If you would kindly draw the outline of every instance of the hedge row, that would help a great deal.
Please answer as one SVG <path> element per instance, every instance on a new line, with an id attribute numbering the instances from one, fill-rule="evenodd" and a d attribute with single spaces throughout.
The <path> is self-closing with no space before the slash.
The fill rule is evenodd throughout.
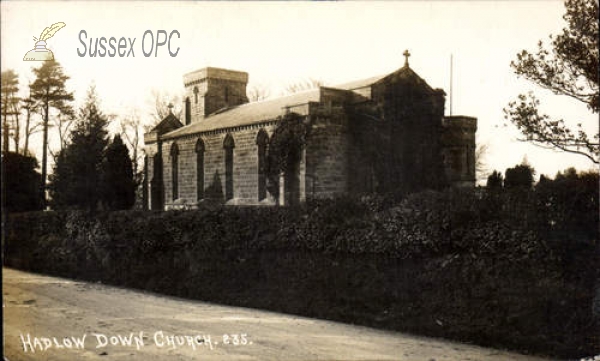
<path id="1" fill-rule="evenodd" d="M 89 214 L 81 212 L 54 212 L 13 215 L 12 231 L 15 237 L 34 235 L 63 238 L 65 245 L 85 245 L 92 241 L 106 248 L 126 246 L 137 254 L 158 251 L 165 247 L 202 248 L 216 251 L 239 250 L 305 250 L 338 253 L 366 254 L 377 253 L 403 258 L 426 257 L 456 253 L 487 254 L 503 257 L 527 257 L 538 259 L 557 256 L 553 243 L 587 246 L 595 246 L 598 231 L 597 196 L 582 207 L 561 208 L 562 214 L 557 214 L 554 204 L 548 204 L 546 195 L 528 191 L 494 193 L 453 190 L 445 192 L 427 192 L 411 195 L 391 207 L 381 198 L 344 198 L 313 202 L 300 208 L 254 207 L 214 207 L 194 211 L 150 212 L 133 211 Z"/>
<path id="2" fill-rule="evenodd" d="M 549 199 L 547 193 L 530 191 L 497 192 L 447 191 L 414 194 L 397 201 L 382 197 L 344 198 L 311 202 L 299 208 L 258 207 L 213 207 L 194 211 L 146 212 L 137 211 L 104 213 L 62 212 L 27 213 L 10 216 L 5 253 L 7 264 L 28 270 L 110 283 L 210 301 L 277 310 L 459 339 L 497 347 L 505 347 L 563 357 L 577 357 L 600 353 L 599 324 L 593 313 L 594 291 L 598 276 L 597 217 L 588 217 L 595 201 L 577 203 L 577 210 L 556 204 L 556 197 Z"/>

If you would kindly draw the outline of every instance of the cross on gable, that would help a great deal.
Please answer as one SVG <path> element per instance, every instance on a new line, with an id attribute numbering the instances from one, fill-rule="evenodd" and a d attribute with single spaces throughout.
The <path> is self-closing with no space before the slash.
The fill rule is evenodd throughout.
<path id="1" fill-rule="evenodd" d="M 169 103 L 167 107 L 169 108 L 169 112 L 172 113 L 172 108 L 173 110 L 174 106 L 172 103 Z"/>
<path id="2" fill-rule="evenodd" d="M 409 51 L 407 50 L 405 50 L 403 54 L 405 58 L 405 64 L 403 65 L 407 66 L 409 65 L 408 60 L 408 59 L 411 55 Z"/>

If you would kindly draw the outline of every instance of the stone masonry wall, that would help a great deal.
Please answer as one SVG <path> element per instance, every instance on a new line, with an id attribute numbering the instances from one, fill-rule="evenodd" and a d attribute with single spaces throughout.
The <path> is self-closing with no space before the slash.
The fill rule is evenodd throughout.
<path id="1" fill-rule="evenodd" d="M 381 187 L 386 185 L 388 173 L 390 166 L 390 156 L 388 158 L 390 137 L 389 124 L 380 121 L 374 120 L 375 116 L 371 117 L 364 117 L 353 115 L 349 123 L 349 132 L 350 138 L 348 182 L 349 192 L 353 194 L 360 194 L 386 191 Z M 361 114 L 364 110 L 360 110 L 355 112 Z"/>
<path id="2" fill-rule="evenodd" d="M 312 128 L 306 149 L 306 194 L 307 198 L 315 197 L 322 198 L 348 192 L 348 162 L 349 138 L 347 130 L 347 117 L 341 108 L 335 108 L 326 110 L 326 114 L 320 114 L 318 109 L 313 116 Z"/>
<path id="3" fill-rule="evenodd" d="M 234 106 L 248 102 L 246 94 L 246 86 L 248 78 L 248 73 L 216 68 L 204 68 L 184 75 L 185 95 L 190 101 L 190 113 L 192 122 L 200 121 L 210 114 L 224 108 Z"/>
<path id="4" fill-rule="evenodd" d="M 167 208 L 171 207 L 174 203 L 191 205 L 195 205 L 198 201 L 197 182 L 197 159 L 196 144 L 200 137 L 204 144 L 204 198 L 224 201 L 226 182 L 225 153 L 224 142 L 227 132 L 211 132 L 211 133 L 192 136 L 181 139 L 164 141 L 162 146 L 164 179 L 165 203 Z M 258 147 L 256 143 L 256 138 L 259 131 L 264 128 L 270 137 L 274 129 L 272 124 L 261 127 L 257 126 L 230 132 L 235 144 L 233 151 L 233 182 L 234 198 L 228 203 L 239 204 L 258 204 Z M 178 161 L 179 165 L 178 178 L 179 201 L 174 202 L 173 197 L 172 163 L 171 148 L 175 141 L 179 150 Z M 152 174 L 151 168 L 148 174 Z"/>
<path id="5" fill-rule="evenodd" d="M 477 119 L 472 117 L 460 116 L 444 117 L 442 139 L 444 163 L 446 175 L 453 185 L 458 186 L 467 186 L 471 187 L 475 185 L 476 177 L 475 158 Z"/>

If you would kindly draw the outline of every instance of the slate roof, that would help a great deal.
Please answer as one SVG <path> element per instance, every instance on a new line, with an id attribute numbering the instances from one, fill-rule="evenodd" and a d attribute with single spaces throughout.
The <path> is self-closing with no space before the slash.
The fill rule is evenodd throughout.
<path id="1" fill-rule="evenodd" d="M 181 128 L 183 125 L 180 121 L 173 113 L 169 113 L 167 116 L 152 129 L 151 132 L 164 133 L 171 131 L 171 130 Z"/>
<path id="2" fill-rule="evenodd" d="M 338 89 L 352 90 L 366 87 L 371 85 L 384 78 L 388 76 L 390 74 L 384 74 L 386 75 L 381 75 L 364 79 L 359 80 L 333 86 L 331 87 Z"/>
<path id="3" fill-rule="evenodd" d="M 320 96 L 319 88 L 307 91 L 298 93 L 278 98 L 242 104 L 208 116 L 201 121 L 194 122 L 188 125 L 168 133 L 163 136 L 163 138 L 176 138 L 184 135 L 193 134 L 223 128 L 230 128 L 257 123 L 274 119 L 282 114 L 282 109 L 288 106 L 304 104 L 313 101 L 318 103 Z"/>
<path id="4" fill-rule="evenodd" d="M 162 139 L 173 138 L 177 138 L 182 136 L 200 133 L 217 129 L 231 128 L 259 123 L 266 121 L 272 120 L 283 114 L 283 108 L 292 106 L 304 104 L 311 102 L 319 102 L 321 95 L 320 88 L 309 90 L 282 97 L 260 101 L 247 103 L 218 112 L 207 117 L 200 121 L 187 125 L 163 135 Z M 329 87 L 335 89 L 350 90 L 362 88 L 369 86 L 393 74 L 404 71 L 409 68 L 405 67 L 394 73 L 372 77 L 360 80 Z"/>
<path id="5" fill-rule="evenodd" d="M 433 93 L 438 90 L 433 89 L 430 85 L 408 66 L 404 66 L 404 67 L 392 73 L 385 76 L 373 83 L 383 83 L 392 81 L 400 79 L 402 79 L 403 86 L 408 86 L 414 88 L 419 89 L 428 93 Z"/>

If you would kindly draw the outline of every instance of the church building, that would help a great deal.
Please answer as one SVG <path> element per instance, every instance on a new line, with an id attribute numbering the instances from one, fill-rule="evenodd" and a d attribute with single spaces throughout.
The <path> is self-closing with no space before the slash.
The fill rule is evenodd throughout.
<path id="1" fill-rule="evenodd" d="M 403 67 L 390 74 L 334 86 L 325 86 L 273 99 L 249 102 L 246 93 L 248 74 L 244 72 L 210 67 L 184 74 L 185 102 L 183 119 L 179 119 L 171 113 L 144 136 L 146 151 L 144 194 L 145 207 L 158 210 L 196 207 L 203 202 L 212 201 L 241 205 L 255 205 L 294 204 L 312 198 L 332 197 L 336 195 L 416 191 L 428 188 L 438 189 L 451 186 L 470 187 L 475 186 L 475 146 L 476 118 L 465 116 L 444 116 L 445 91 L 431 87 L 411 69 L 407 57 Z M 275 182 L 268 176 L 270 147 L 278 128 L 290 115 L 309 129 L 296 163 L 288 166 Z"/>

